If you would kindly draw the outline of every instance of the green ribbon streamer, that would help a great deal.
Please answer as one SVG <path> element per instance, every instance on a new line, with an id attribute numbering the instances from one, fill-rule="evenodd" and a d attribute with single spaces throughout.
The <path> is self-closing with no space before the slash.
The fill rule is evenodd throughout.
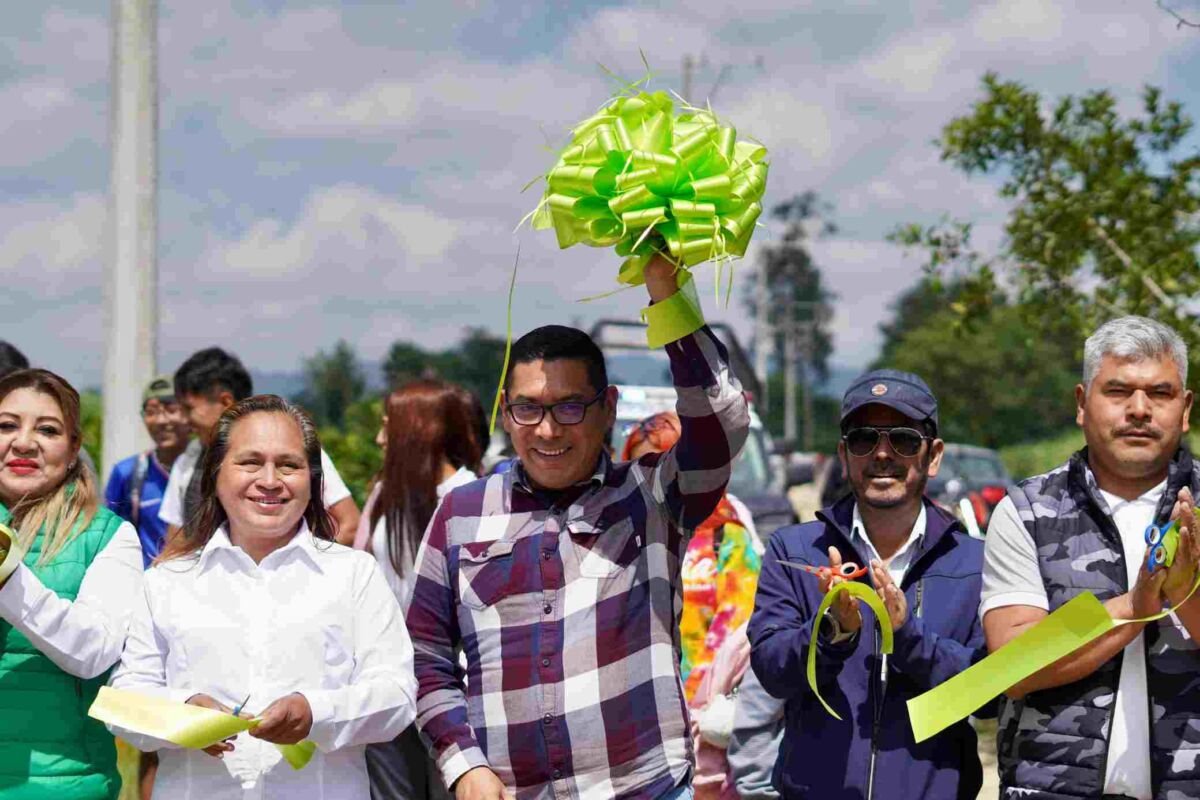
<path id="1" fill-rule="evenodd" d="M 808 684 L 816 697 L 829 714 L 840 721 L 842 719 L 825 700 L 820 692 L 816 676 L 816 658 L 818 647 L 817 642 L 819 622 L 840 592 L 850 593 L 865 602 L 874 612 L 881 634 L 881 653 L 886 655 L 893 652 L 893 634 L 890 617 L 882 601 L 875 590 L 869 585 L 855 581 L 843 581 L 834 585 L 825 595 L 817 611 L 808 648 L 807 669 Z"/>
<path id="2" fill-rule="evenodd" d="M 505 379 L 509 368 L 512 344 L 512 309 L 520 250 L 518 245 L 511 276 L 507 302 L 506 317 L 506 334 L 505 353 L 499 381 L 492 408 L 489 429 L 489 436 L 494 433 L 503 393 Z"/>
<path id="3" fill-rule="evenodd" d="M 723 125 L 711 110 L 682 105 L 678 114 L 668 93 L 640 91 L 634 83 L 605 104 L 600 111 L 574 127 L 571 140 L 547 175 L 544 197 L 531 215 L 534 229 L 554 229 L 560 249 L 577 244 L 614 248 L 624 259 L 617 280 L 628 285 L 642 284 L 644 267 L 655 253 L 663 253 L 683 269 L 711 260 L 721 263 L 744 255 L 762 208 L 767 176 L 766 148 L 757 142 L 738 141 L 734 127 Z"/>
<path id="4" fill-rule="evenodd" d="M 1122 625 L 1154 622 L 1171 614 L 1171 608 L 1142 619 L 1124 620 L 1113 619 L 1099 599 L 1090 592 L 1083 592 L 979 662 L 934 688 L 906 702 L 915 741 L 921 742 L 963 719 L 1013 686 L 1106 633 Z M 1187 597 L 1177 605 L 1187 602 L 1200 587 L 1200 571 Z"/>

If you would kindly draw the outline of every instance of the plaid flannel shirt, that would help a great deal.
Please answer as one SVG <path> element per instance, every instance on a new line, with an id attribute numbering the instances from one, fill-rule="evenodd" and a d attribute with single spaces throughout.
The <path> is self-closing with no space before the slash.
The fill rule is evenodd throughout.
<path id="1" fill-rule="evenodd" d="M 603 455 L 592 478 L 573 491 L 546 493 L 531 490 L 520 467 L 461 487 L 447 495 L 433 517 L 418 556 L 416 586 L 408 617 L 418 681 L 418 723 L 448 786 L 473 767 L 488 765 L 519 798 L 656 798 L 688 778 L 692 762 L 689 722 L 679 672 L 680 567 L 690 531 L 706 519 L 720 500 L 749 428 L 748 407 L 737 381 L 730 375 L 725 349 L 707 326 L 667 346 L 683 435 L 671 451 L 616 465 Z M 456 653 L 460 646 L 466 655 L 465 685 Z"/>

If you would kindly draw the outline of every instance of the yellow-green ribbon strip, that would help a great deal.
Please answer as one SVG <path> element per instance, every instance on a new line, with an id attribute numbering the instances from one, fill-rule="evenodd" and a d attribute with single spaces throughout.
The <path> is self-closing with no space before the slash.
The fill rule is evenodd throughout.
<path id="1" fill-rule="evenodd" d="M 115 689 L 106 686 L 101 688 L 88 712 L 89 716 L 102 722 L 192 749 L 203 749 L 245 731 L 251 730 L 262 721 L 257 718 L 241 718 L 211 709 L 176 702 L 132 691 Z M 315 751 L 315 745 L 307 740 L 294 745 L 276 745 L 291 767 L 298 770 L 307 765 Z"/>
<path id="2" fill-rule="evenodd" d="M 1154 622 L 1171 614 L 1171 608 L 1145 618 L 1129 620 L 1114 619 L 1096 596 L 1090 592 L 1083 592 L 979 662 L 934 688 L 908 701 L 907 706 L 915 741 L 921 742 L 962 720 L 1016 684 L 1121 625 Z M 1191 590 L 1183 602 L 1187 602 L 1200 586 L 1200 573 Z"/>
<path id="3" fill-rule="evenodd" d="M 16 535 L 7 525 L 0 523 L 0 586 L 2 586 L 22 562 L 25 556 L 25 552 Z"/>
<path id="4" fill-rule="evenodd" d="M 554 228 L 560 249 L 578 244 L 613 248 L 625 259 L 617 280 L 633 286 L 643 282 L 643 270 L 652 255 L 660 252 L 685 269 L 710 260 L 722 262 L 743 256 L 761 213 L 767 175 L 766 148 L 753 141 L 738 141 L 734 127 L 723 124 L 712 111 L 682 104 L 678 114 L 668 93 L 639 90 L 637 83 L 622 90 L 596 113 L 574 127 L 570 143 L 561 151 L 554 167 L 545 175 L 546 187 L 541 202 L 531 215 L 534 229 Z"/>
<path id="5" fill-rule="evenodd" d="M 642 320 L 647 323 L 647 337 L 649 348 L 659 348 L 693 333 L 705 324 L 694 282 L 690 274 L 681 270 L 679 274 L 679 290 L 668 298 L 642 310 Z"/>
<path id="6" fill-rule="evenodd" d="M 824 699 L 819 690 L 816 674 L 816 658 L 818 647 L 817 642 L 819 623 L 839 592 L 847 592 L 864 601 L 874 612 L 881 634 L 881 654 L 889 654 L 893 652 L 893 633 L 890 617 L 882 601 L 875 590 L 869 585 L 855 581 L 844 581 L 836 584 L 826 593 L 816 613 L 808 650 L 807 665 L 807 681 L 815 696 L 829 713 L 838 720 L 842 719 Z"/>

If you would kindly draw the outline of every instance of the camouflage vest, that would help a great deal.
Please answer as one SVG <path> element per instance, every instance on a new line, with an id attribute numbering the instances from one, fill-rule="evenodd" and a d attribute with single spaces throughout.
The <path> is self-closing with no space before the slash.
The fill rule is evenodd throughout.
<path id="1" fill-rule="evenodd" d="M 1021 701 L 1004 703 L 999 734 L 1000 774 L 1003 800 L 1063 800 L 1101 797 L 1104 787 L 1113 704 L 1119 681 L 1122 658 L 1120 653 L 1089 676 L 1070 684 L 1029 694 Z M 1010 494 L 1036 545 L 1040 570 L 1052 611 L 1085 590 L 1104 601 L 1128 591 L 1127 570 L 1118 530 L 1088 468 L 1086 447 L 1055 471 L 1025 480 Z M 1200 797 L 1200 653 L 1168 618 L 1145 627 L 1146 662 L 1151 726 L 1151 779 L 1155 800 L 1186 800 Z M 1168 517 L 1180 488 L 1188 485 L 1200 497 L 1200 474 L 1190 454 L 1182 448 L 1170 464 L 1167 487 L 1156 513 L 1159 523 Z"/>

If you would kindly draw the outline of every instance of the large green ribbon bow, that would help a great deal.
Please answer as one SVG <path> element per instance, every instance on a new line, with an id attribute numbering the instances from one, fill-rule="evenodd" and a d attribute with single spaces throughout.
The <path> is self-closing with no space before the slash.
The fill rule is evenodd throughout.
<path id="1" fill-rule="evenodd" d="M 664 252 L 676 264 L 686 268 L 710 260 L 721 262 L 744 255 L 762 208 L 767 173 L 766 148 L 757 142 L 737 141 L 734 127 L 722 125 L 711 111 L 686 106 L 676 116 L 673 102 L 665 92 L 629 91 L 611 100 L 603 109 L 574 128 L 571 141 L 546 177 L 547 189 L 533 216 L 534 229 L 554 228 L 561 249 L 579 243 L 597 247 L 615 247 L 617 254 L 626 257 L 617 280 L 631 286 L 644 282 L 643 269 L 655 252 Z"/>

